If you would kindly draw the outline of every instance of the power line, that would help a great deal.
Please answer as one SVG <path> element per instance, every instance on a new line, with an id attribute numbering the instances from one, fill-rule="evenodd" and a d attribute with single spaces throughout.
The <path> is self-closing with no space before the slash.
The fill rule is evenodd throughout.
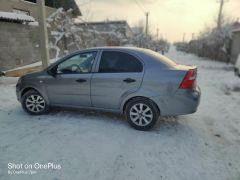
<path id="1" fill-rule="evenodd" d="M 85 2 L 84 2 L 78 5 L 79 6 L 84 6 L 89 4 L 93 1 L 90 0 Z"/>
<path id="2" fill-rule="evenodd" d="M 146 18 L 145 33 L 147 37 L 148 35 L 148 30 L 149 26 L 148 28 L 149 21 L 148 19 L 149 17 L 149 12 L 146 12 L 141 4 L 136 0 L 133 1 L 136 3 L 136 4 L 144 14 L 145 14 Z"/>
<path id="3" fill-rule="evenodd" d="M 149 21 L 148 23 L 149 19 L 148 21 L 149 12 L 146 11 L 138 0 L 134 0 L 134 1 L 139 8 L 142 12 L 143 13 L 145 14 L 146 18 L 146 28 L 145 26 L 146 30 L 146 36 L 148 34 L 149 28 Z M 158 20 L 155 16 L 150 16 L 154 18 L 155 18 L 156 22 L 158 22 Z"/>
<path id="4" fill-rule="evenodd" d="M 140 9 L 144 14 L 145 12 L 145 11 L 141 4 L 136 0 L 133 1 L 136 3 L 136 4 Z"/>

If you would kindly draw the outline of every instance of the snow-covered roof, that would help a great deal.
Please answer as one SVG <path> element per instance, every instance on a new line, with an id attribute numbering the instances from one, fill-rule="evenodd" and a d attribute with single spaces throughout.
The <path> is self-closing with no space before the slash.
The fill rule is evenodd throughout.
<path id="1" fill-rule="evenodd" d="M 21 21 L 32 22 L 36 20 L 31 16 L 23 14 L 16 13 L 12 12 L 6 12 L 0 11 L 0 19 L 8 20 Z"/>

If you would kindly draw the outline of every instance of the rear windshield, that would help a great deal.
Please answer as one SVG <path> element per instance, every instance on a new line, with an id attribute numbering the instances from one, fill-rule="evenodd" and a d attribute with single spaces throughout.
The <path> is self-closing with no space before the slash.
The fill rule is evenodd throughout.
<path id="1" fill-rule="evenodd" d="M 161 55 L 161 54 L 151 50 L 145 49 L 144 48 L 144 52 L 148 55 L 164 64 L 165 65 L 170 67 L 178 65 L 177 64 L 177 63 L 170 59 L 165 56 Z"/>

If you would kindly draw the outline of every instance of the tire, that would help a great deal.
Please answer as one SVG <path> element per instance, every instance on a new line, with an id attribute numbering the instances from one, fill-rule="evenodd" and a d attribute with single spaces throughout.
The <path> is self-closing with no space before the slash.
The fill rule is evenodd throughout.
<path id="1" fill-rule="evenodd" d="M 158 119 L 160 114 L 158 109 L 155 103 L 148 99 L 138 98 L 136 98 L 127 103 L 125 111 L 125 114 L 128 122 L 134 129 L 145 131 L 151 129 L 156 123 Z"/>
<path id="2" fill-rule="evenodd" d="M 23 95 L 21 103 L 23 108 L 28 114 L 35 115 L 40 115 L 46 113 L 48 111 L 49 107 L 46 101 L 41 94 L 34 90 L 29 90 Z"/>

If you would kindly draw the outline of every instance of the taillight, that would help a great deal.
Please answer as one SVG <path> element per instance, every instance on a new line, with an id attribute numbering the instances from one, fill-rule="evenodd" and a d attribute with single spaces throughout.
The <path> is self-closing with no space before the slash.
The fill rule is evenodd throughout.
<path id="1" fill-rule="evenodd" d="M 192 69 L 188 70 L 188 71 L 185 76 L 179 87 L 180 88 L 184 89 L 195 88 L 196 86 L 196 85 L 197 69 Z"/>

